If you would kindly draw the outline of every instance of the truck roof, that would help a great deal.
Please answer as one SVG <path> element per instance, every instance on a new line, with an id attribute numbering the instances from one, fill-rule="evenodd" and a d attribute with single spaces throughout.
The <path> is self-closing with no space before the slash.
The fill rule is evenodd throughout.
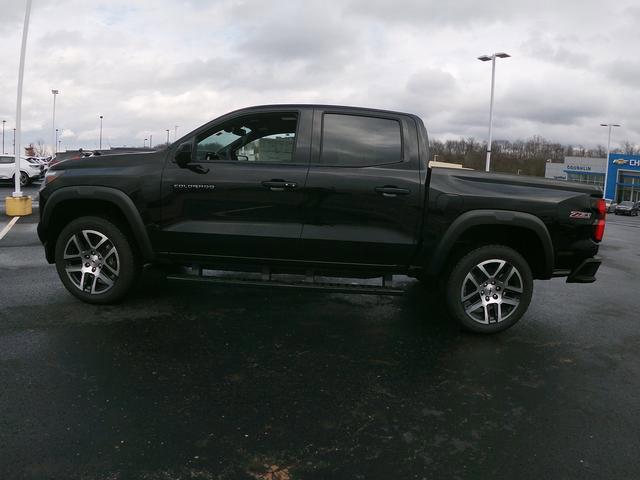
<path id="1" fill-rule="evenodd" d="M 416 115 L 411 113 L 396 111 L 360 106 L 336 105 L 328 104 L 307 104 L 301 103 L 299 104 L 269 104 L 244 107 L 228 113 L 227 115 L 238 113 L 249 110 L 291 108 L 291 109 L 308 108 L 316 108 L 341 111 L 360 111 L 364 110 L 378 113 L 409 116 L 415 118 L 420 118 Z"/>

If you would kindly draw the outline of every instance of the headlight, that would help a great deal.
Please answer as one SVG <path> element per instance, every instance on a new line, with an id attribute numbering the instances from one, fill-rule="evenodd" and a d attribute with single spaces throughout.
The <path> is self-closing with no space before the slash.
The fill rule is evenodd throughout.
<path id="1" fill-rule="evenodd" d="M 38 165 L 33 164 L 29 164 L 29 167 L 35 169 L 40 169 L 40 166 Z"/>

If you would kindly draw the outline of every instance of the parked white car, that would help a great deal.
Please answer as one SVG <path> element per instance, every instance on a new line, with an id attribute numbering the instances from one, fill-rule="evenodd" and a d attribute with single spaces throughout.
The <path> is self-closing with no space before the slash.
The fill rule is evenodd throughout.
<path id="1" fill-rule="evenodd" d="M 44 167 L 38 162 L 33 163 L 21 158 L 20 163 L 20 182 L 21 186 L 26 186 L 43 175 Z M 0 181 L 13 180 L 15 169 L 15 158 L 11 156 L 2 155 L 4 156 L 0 156 Z"/>

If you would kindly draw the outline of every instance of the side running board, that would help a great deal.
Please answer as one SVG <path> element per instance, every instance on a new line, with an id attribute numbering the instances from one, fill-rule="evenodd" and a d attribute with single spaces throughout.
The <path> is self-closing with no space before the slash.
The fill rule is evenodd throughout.
<path id="1" fill-rule="evenodd" d="M 307 272 L 306 276 L 296 275 L 279 275 L 275 279 L 269 269 L 264 269 L 260 278 L 241 278 L 237 276 L 231 276 L 225 271 L 223 275 L 215 274 L 204 274 L 208 271 L 196 266 L 189 269 L 193 273 L 171 274 L 167 278 L 173 281 L 208 283 L 232 286 L 279 288 L 293 289 L 311 291 L 320 291 L 336 293 L 350 293 L 380 295 L 403 295 L 406 291 L 401 288 L 394 288 L 392 274 L 381 277 L 381 284 L 345 283 L 338 283 L 318 281 L 312 272 Z M 219 272 L 211 270 L 207 272 Z"/>

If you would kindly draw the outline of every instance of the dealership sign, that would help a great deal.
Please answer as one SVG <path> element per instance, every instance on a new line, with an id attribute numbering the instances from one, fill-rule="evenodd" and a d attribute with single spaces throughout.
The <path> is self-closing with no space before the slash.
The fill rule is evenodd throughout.
<path id="1" fill-rule="evenodd" d="M 609 199 L 614 199 L 616 194 L 616 188 L 619 181 L 619 173 L 623 171 L 633 171 L 640 172 L 640 156 L 636 155 L 614 154 L 610 154 L 607 168 L 605 190 L 604 198 Z"/>

